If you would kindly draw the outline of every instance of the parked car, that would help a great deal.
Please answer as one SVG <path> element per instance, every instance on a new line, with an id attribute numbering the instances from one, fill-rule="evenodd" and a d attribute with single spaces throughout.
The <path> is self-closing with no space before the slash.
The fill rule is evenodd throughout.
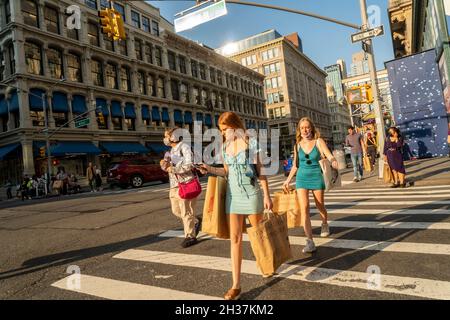
<path id="1" fill-rule="evenodd" d="M 113 162 L 107 172 L 107 182 L 112 187 L 116 185 L 120 186 L 122 188 L 126 188 L 131 185 L 132 187 L 137 188 L 142 187 L 144 183 L 155 181 L 161 181 L 165 183 L 169 181 L 169 177 L 167 173 L 162 170 L 159 164 L 156 160 L 146 159 L 131 159 L 127 160 L 124 160 L 120 162 Z"/>
<path id="2" fill-rule="evenodd" d="M 291 170 L 293 164 L 294 154 L 292 153 L 289 158 L 283 161 L 283 166 L 284 174 L 286 177 L 290 174 L 290 170 Z"/>

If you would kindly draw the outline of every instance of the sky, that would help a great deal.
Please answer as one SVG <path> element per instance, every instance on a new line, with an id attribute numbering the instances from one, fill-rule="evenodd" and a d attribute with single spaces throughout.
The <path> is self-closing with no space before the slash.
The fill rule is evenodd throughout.
<path id="1" fill-rule="evenodd" d="M 357 30 L 329 22 L 291 13 L 262 8 L 231 4 L 227 4 L 228 14 L 224 16 L 198 26 L 192 29 L 179 33 L 183 37 L 203 43 L 211 48 L 218 48 L 230 42 L 242 39 L 270 29 L 275 29 L 284 36 L 297 31 L 302 41 L 304 53 L 309 57 L 321 68 L 334 64 L 341 58 L 346 61 L 348 70 L 350 67 L 352 54 L 361 51 L 361 42 L 352 44 L 350 35 L 358 31 Z M 247 0 L 245 1 L 270 4 L 314 13 L 359 25 L 361 24 L 360 1 L 356 0 Z M 374 43 L 374 51 L 378 70 L 384 69 L 384 62 L 394 59 L 389 23 L 387 12 L 388 0 L 367 0 L 367 6 L 375 5 L 379 9 L 381 21 L 385 29 L 385 35 L 375 38 Z M 195 1 L 183 0 L 147 1 L 160 10 L 162 16 L 173 24 L 175 14 L 195 5 Z"/>

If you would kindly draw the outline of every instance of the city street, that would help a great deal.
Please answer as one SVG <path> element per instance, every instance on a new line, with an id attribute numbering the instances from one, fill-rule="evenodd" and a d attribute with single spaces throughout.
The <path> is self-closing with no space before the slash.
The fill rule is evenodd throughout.
<path id="1" fill-rule="evenodd" d="M 231 272 L 229 242 L 201 235 L 199 244 L 186 249 L 179 247 L 183 237 L 182 226 L 171 213 L 168 195 L 168 184 L 159 184 L 140 189 L 121 190 L 63 198 L 58 201 L 28 201 L 21 205 L 0 210 L 0 239 L 3 249 L 0 254 L 0 299 L 156 299 L 175 300 L 220 299 L 231 284 Z M 257 269 L 248 239 L 244 236 L 242 299 L 256 300 L 277 299 L 297 300 L 320 299 L 450 299 L 450 275 L 447 267 L 450 262 L 450 184 L 420 185 L 405 189 L 390 189 L 378 184 L 366 184 L 355 190 L 356 184 L 346 184 L 343 188 L 329 192 L 326 197 L 332 235 L 327 239 L 320 238 L 320 218 L 314 205 L 311 209 L 317 252 L 311 255 L 301 253 L 305 240 L 303 231 L 298 228 L 290 231 L 293 259 L 281 268 L 278 276 L 265 280 Z M 279 190 L 285 178 L 281 175 L 270 178 L 271 193 Z M 70 276 L 71 271 L 79 268 L 81 275 L 79 286 Z M 204 203 L 202 199 L 198 204 L 199 216 Z M 379 270 L 380 276 L 372 274 L 372 270 Z M 201 185 L 206 188 L 206 179 Z"/>

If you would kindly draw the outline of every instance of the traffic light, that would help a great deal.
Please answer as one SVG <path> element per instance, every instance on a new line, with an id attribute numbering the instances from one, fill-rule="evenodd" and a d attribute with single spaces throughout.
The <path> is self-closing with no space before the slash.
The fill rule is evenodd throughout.
<path id="1" fill-rule="evenodd" d="M 366 95 L 366 99 L 367 103 L 372 103 L 374 102 L 373 93 L 371 85 L 367 84 L 365 85 Z"/>
<path id="2" fill-rule="evenodd" d="M 109 38 L 110 37 L 114 35 L 114 25 L 112 12 L 108 9 L 103 9 L 99 11 L 100 21 L 102 33 L 107 34 Z"/>
<path id="3" fill-rule="evenodd" d="M 43 146 L 39 148 L 39 153 L 40 157 L 43 157 L 41 158 L 45 157 L 46 152 L 46 148 Z"/>
<path id="4" fill-rule="evenodd" d="M 102 112 L 99 112 L 98 115 L 98 119 L 100 123 L 100 124 L 104 126 L 105 124 L 105 119 Z"/>
<path id="5" fill-rule="evenodd" d="M 114 40 L 119 40 L 117 39 L 125 40 L 126 38 L 126 34 L 123 20 L 121 15 L 117 10 L 113 9 L 112 8 L 113 11 L 115 26 Z"/>
<path id="6" fill-rule="evenodd" d="M 52 161 L 53 166 L 56 166 L 60 164 L 60 160 L 56 159 Z"/>

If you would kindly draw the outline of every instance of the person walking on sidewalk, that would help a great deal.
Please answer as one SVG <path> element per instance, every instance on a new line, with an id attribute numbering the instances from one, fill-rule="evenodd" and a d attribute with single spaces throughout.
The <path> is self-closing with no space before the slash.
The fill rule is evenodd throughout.
<path id="1" fill-rule="evenodd" d="M 102 182 L 101 171 L 99 168 L 95 168 L 95 179 L 94 177 L 95 183 L 95 191 L 98 192 L 102 191 L 101 184 L 102 186 Z"/>
<path id="2" fill-rule="evenodd" d="M 266 176 L 259 174 L 261 167 L 261 155 L 255 140 L 248 137 L 245 132 L 245 128 L 240 117 L 236 114 L 232 112 L 225 112 L 218 119 L 219 128 L 223 136 L 222 156 L 223 158 L 224 168 L 218 168 L 203 164 L 202 169 L 212 174 L 227 177 L 227 185 L 225 211 L 229 216 L 230 220 L 230 245 L 232 268 L 232 277 L 233 281 L 232 286 L 224 295 L 225 300 L 236 300 L 240 296 L 241 290 L 242 241 L 243 227 L 247 216 L 252 226 L 256 226 L 262 220 L 264 209 L 272 209 L 273 206 Z M 268 277 L 272 275 L 265 275 Z"/>
<path id="3" fill-rule="evenodd" d="M 6 188 L 7 199 L 9 200 L 13 198 L 12 193 L 12 188 L 13 184 L 9 178 L 5 186 L 7 189 Z"/>
<path id="4" fill-rule="evenodd" d="M 184 249 L 197 243 L 197 236 L 201 228 L 201 219 L 196 216 L 196 210 L 197 198 L 191 199 L 182 199 L 179 195 L 179 189 L 178 184 L 181 182 L 188 182 L 194 179 L 198 179 L 197 175 L 194 173 L 193 154 L 189 145 L 176 136 L 175 131 L 180 128 L 174 128 L 166 130 L 164 136 L 164 144 L 171 147 L 170 154 L 160 161 L 161 169 L 169 173 L 170 185 L 169 197 L 171 202 L 172 213 L 177 217 L 181 219 L 183 223 L 185 238 L 181 245 Z"/>
<path id="5" fill-rule="evenodd" d="M 338 169 L 338 163 L 331 153 L 323 139 L 320 138 L 320 134 L 311 119 L 305 117 L 300 120 L 297 127 L 296 141 L 293 166 L 289 175 L 283 185 L 284 191 L 288 192 L 292 178 L 296 175 L 296 185 L 297 195 L 301 210 L 301 223 L 307 238 L 303 253 L 310 253 L 315 251 L 316 249 L 313 239 L 311 222 L 310 217 L 309 191 L 312 191 L 316 206 L 319 211 L 322 220 L 321 237 L 328 237 L 330 232 L 327 220 L 328 216 L 324 200 L 325 183 L 319 162 L 322 154 L 331 162 L 333 168 Z"/>
<path id="6" fill-rule="evenodd" d="M 364 144 L 361 134 L 357 133 L 353 126 L 348 126 L 348 134 L 345 141 L 346 146 L 351 146 L 351 157 L 354 173 L 354 177 L 353 181 L 358 182 L 362 180 L 363 173 L 362 156 L 363 156 Z"/>
<path id="7" fill-rule="evenodd" d="M 95 173 L 94 168 L 92 162 L 89 162 L 88 167 L 86 173 L 86 177 L 88 181 L 91 192 L 94 192 L 95 186 L 94 187 L 95 181 Z"/>
<path id="8" fill-rule="evenodd" d="M 404 188 L 406 187 L 405 178 L 406 172 L 403 160 L 403 156 L 402 151 L 404 142 L 399 129 L 395 127 L 391 127 L 389 130 L 389 136 L 386 140 L 384 148 L 384 161 L 388 164 L 392 171 L 394 179 L 394 183 L 390 186 L 393 188 L 399 187 Z"/>

